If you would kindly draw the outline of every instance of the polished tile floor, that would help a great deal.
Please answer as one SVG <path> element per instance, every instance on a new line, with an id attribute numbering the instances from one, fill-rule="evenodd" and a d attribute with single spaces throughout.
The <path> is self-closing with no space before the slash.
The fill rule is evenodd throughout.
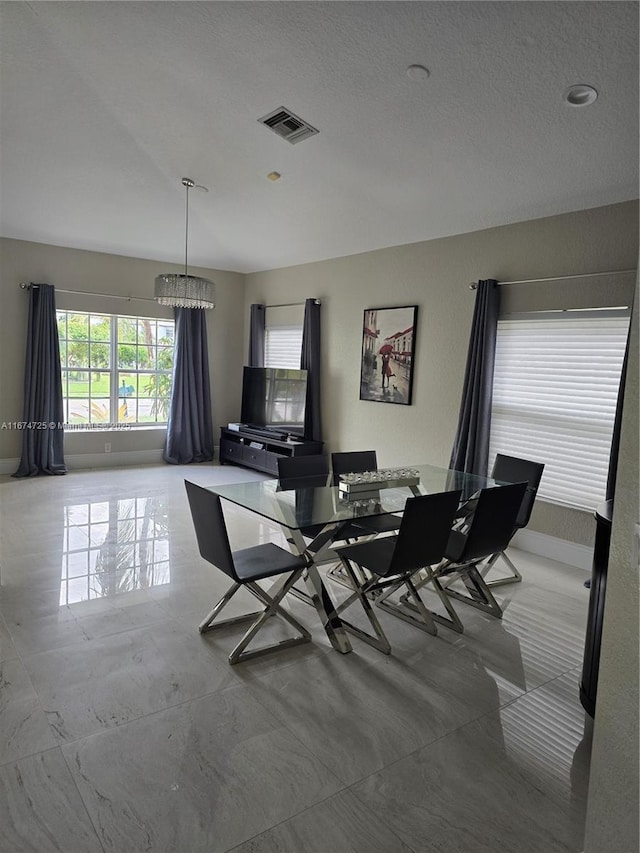
<path id="1" fill-rule="evenodd" d="M 64 477 L 0 480 L 0 846 L 1 853 L 224 853 L 550 853 L 581 852 L 591 735 L 577 696 L 588 599 L 582 571 L 516 551 L 511 554 L 524 574 L 524 583 L 503 588 L 505 615 L 501 622 L 460 604 L 465 633 L 460 636 L 443 627 L 435 638 L 385 614 L 380 614 L 394 649 L 389 658 L 354 639 L 354 652 L 344 657 L 331 649 L 313 610 L 294 598 L 288 606 L 313 632 L 313 642 L 232 667 L 226 657 L 241 634 L 234 627 L 200 637 L 196 627 L 228 584 L 197 552 L 182 479 L 207 484 L 253 478 L 257 475 L 232 466 L 159 466 L 73 472 Z M 228 508 L 227 519 L 233 548 L 282 539 L 280 531 L 241 510 Z"/>

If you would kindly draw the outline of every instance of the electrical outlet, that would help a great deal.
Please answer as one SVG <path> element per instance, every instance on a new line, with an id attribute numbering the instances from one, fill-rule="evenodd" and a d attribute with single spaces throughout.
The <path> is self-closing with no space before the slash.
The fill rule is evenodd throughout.
<path id="1" fill-rule="evenodd" d="M 110 453 L 111 451 L 111 443 L 105 443 L 104 448 L 104 452 L 106 453 Z"/>

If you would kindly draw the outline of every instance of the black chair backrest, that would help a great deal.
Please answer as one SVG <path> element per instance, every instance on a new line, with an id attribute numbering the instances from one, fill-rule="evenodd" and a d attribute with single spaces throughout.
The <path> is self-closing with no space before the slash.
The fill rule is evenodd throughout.
<path id="1" fill-rule="evenodd" d="M 235 580 L 239 580 L 236 573 L 219 495 L 189 481 L 184 480 L 199 549 L 201 556 Z"/>
<path id="2" fill-rule="evenodd" d="M 503 551 L 507 546 L 513 535 L 516 520 L 527 486 L 526 482 L 487 488 L 481 491 L 466 539 L 463 552 L 457 562 L 463 562 L 481 558 Z"/>
<path id="3" fill-rule="evenodd" d="M 526 527 L 529 521 L 538 489 L 544 469 L 545 464 L 497 453 L 491 475 L 493 479 L 512 483 L 527 482 L 527 488 L 518 514 L 514 526 L 515 530 Z"/>
<path id="4" fill-rule="evenodd" d="M 438 563 L 443 557 L 461 495 L 460 490 L 414 497 L 407 499 L 393 555 L 389 569 L 389 575 L 413 570 Z"/>
<path id="5" fill-rule="evenodd" d="M 337 452 L 331 454 L 331 464 L 334 484 L 338 483 L 340 474 L 352 473 L 358 473 L 366 471 L 372 471 L 377 469 L 377 455 L 375 450 L 366 450 L 368 451 Z"/>
<path id="6" fill-rule="evenodd" d="M 315 477 L 319 478 L 324 477 L 325 482 L 329 472 L 329 466 L 327 456 L 323 454 L 313 454 L 315 455 L 287 456 L 278 457 L 278 475 L 280 480 L 292 480 L 300 478 Z"/>

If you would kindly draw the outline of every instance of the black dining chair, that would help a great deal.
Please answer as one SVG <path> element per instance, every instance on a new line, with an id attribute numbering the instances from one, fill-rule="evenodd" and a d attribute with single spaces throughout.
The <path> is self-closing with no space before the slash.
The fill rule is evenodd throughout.
<path id="1" fill-rule="evenodd" d="M 391 646 L 376 615 L 371 598 L 382 608 L 432 634 L 437 634 L 437 629 L 430 612 L 424 604 L 412 580 L 413 576 L 424 566 L 438 563 L 442 560 L 460 497 L 457 491 L 408 498 L 397 534 L 353 544 L 336 549 L 353 588 L 351 595 L 337 606 L 337 611 L 340 615 L 358 600 L 375 634 L 371 634 L 340 617 L 346 630 L 386 654 L 390 654 Z M 404 587 L 412 605 L 411 611 L 399 603 L 390 601 L 390 596 Z M 454 612 L 451 604 L 443 593 L 438 592 L 449 613 Z M 354 566 L 358 566 L 360 571 L 356 572 Z M 365 575 L 362 570 L 371 574 Z"/>
<path id="2" fill-rule="evenodd" d="M 515 524 L 527 486 L 526 482 L 481 489 L 470 523 L 466 530 L 455 529 L 451 530 L 444 554 L 444 559 L 436 568 L 425 567 L 425 577 L 415 585 L 419 588 L 425 583 L 431 583 L 437 591 L 480 609 L 498 618 L 502 618 L 502 610 L 483 578 L 478 566 L 491 555 L 502 552 L 512 537 Z M 462 633 L 462 625 L 457 618 L 449 619 L 438 615 L 437 620 Z M 460 580 L 466 588 L 466 593 L 454 587 L 452 582 Z"/>
<path id="3" fill-rule="evenodd" d="M 201 556 L 234 580 L 232 585 L 198 627 L 201 634 L 225 625 L 230 625 L 252 620 L 252 624 L 229 656 L 229 663 L 235 664 L 268 652 L 310 642 L 311 636 L 308 630 L 279 604 L 303 574 L 308 565 L 306 558 L 295 555 L 272 543 L 266 543 L 232 552 L 230 545 L 220 498 L 216 493 L 186 480 L 185 485 L 199 549 Z M 299 632 L 297 636 L 251 650 L 244 651 L 269 618 L 274 615 L 279 616 Z M 262 610 L 215 622 L 220 613 L 240 588 L 245 588 L 265 606 Z M 286 576 L 273 593 L 273 587 L 268 593 L 256 582 L 279 575 Z"/>
<path id="4" fill-rule="evenodd" d="M 491 475 L 494 480 L 510 483 L 526 482 L 527 485 L 518 514 L 515 520 L 514 527 L 510 541 L 517 532 L 528 525 L 545 465 L 541 463 L 497 453 Z M 485 582 L 489 588 L 522 581 L 522 576 L 504 550 L 491 555 L 480 570 L 483 577 L 487 575 L 499 558 L 504 559 L 512 574 L 506 577 L 493 579 Z"/>
<path id="5" fill-rule="evenodd" d="M 402 518 L 392 514 L 384 514 L 379 516 L 372 516 L 359 520 L 355 519 L 343 527 L 340 535 L 340 539 L 350 542 L 363 538 L 368 538 L 384 533 L 398 532 Z M 340 481 L 340 475 L 350 473 L 359 473 L 378 470 L 376 450 L 365 451 L 336 452 L 331 454 L 332 472 L 334 485 L 338 485 Z M 334 580 L 346 586 L 351 586 L 351 582 L 341 563 L 328 570 L 328 575 Z"/>
<path id="6" fill-rule="evenodd" d="M 326 486 L 329 478 L 329 466 L 327 456 L 323 454 L 278 457 L 278 467 L 279 487 L 285 491 Z M 300 531 L 304 537 L 314 539 L 326 526 L 321 523 L 304 527 Z"/>
<path id="7" fill-rule="evenodd" d="M 329 469 L 327 457 L 321 454 L 318 455 L 283 457 L 278 460 L 279 487 L 284 490 L 303 490 L 310 488 L 326 486 L 329 480 Z M 351 541 L 366 535 L 372 535 L 369 531 L 365 532 L 360 525 L 348 521 L 336 532 L 335 530 L 328 535 L 335 541 Z M 322 523 L 306 526 L 300 529 L 303 536 L 309 539 L 316 539 L 326 526 Z M 341 564 L 334 565 L 327 571 L 336 580 L 344 584 L 345 580 L 341 573 Z M 308 595 L 302 590 L 296 589 L 292 592 L 304 601 L 309 601 Z M 301 499 L 307 499 L 311 496 L 305 491 L 300 491 Z"/>
<path id="8" fill-rule="evenodd" d="M 341 474 L 369 471 L 377 469 L 377 454 L 375 450 L 369 450 L 365 451 L 335 452 L 331 454 L 331 465 L 334 478 L 334 484 L 337 485 Z"/>
<path id="9" fill-rule="evenodd" d="M 307 455 L 281 456 L 277 459 L 278 469 L 278 476 L 283 488 L 295 488 L 295 481 L 301 478 L 313 478 L 313 483 L 321 486 L 326 485 L 329 473 L 328 457 L 324 454 Z"/>
<path id="10" fill-rule="evenodd" d="M 334 485 L 338 485 L 340 475 L 350 473 L 359 473 L 378 470 L 376 450 L 366 451 L 338 452 L 331 454 L 331 459 Z M 402 519 L 394 515 L 381 515 L 366 518 L 361 521 L 353 521 L 344 535 L 344 539 L 354 539 L 361 536 L 398 531 Z"/>

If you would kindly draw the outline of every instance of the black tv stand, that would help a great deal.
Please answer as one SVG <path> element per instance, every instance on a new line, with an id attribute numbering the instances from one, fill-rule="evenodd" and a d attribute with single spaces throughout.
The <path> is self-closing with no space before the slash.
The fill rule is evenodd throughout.
<path id="1" fill-rule="evenodd" d="M 278 476 L 278 458 L 282 456 L 313 455 L 322 453 L 323 443 L 287 434 L 286 432 L 247 425 L 242 425 L 238 428 L 221 427 L 219 456 L 220 464 L 232 463 Z"/>

